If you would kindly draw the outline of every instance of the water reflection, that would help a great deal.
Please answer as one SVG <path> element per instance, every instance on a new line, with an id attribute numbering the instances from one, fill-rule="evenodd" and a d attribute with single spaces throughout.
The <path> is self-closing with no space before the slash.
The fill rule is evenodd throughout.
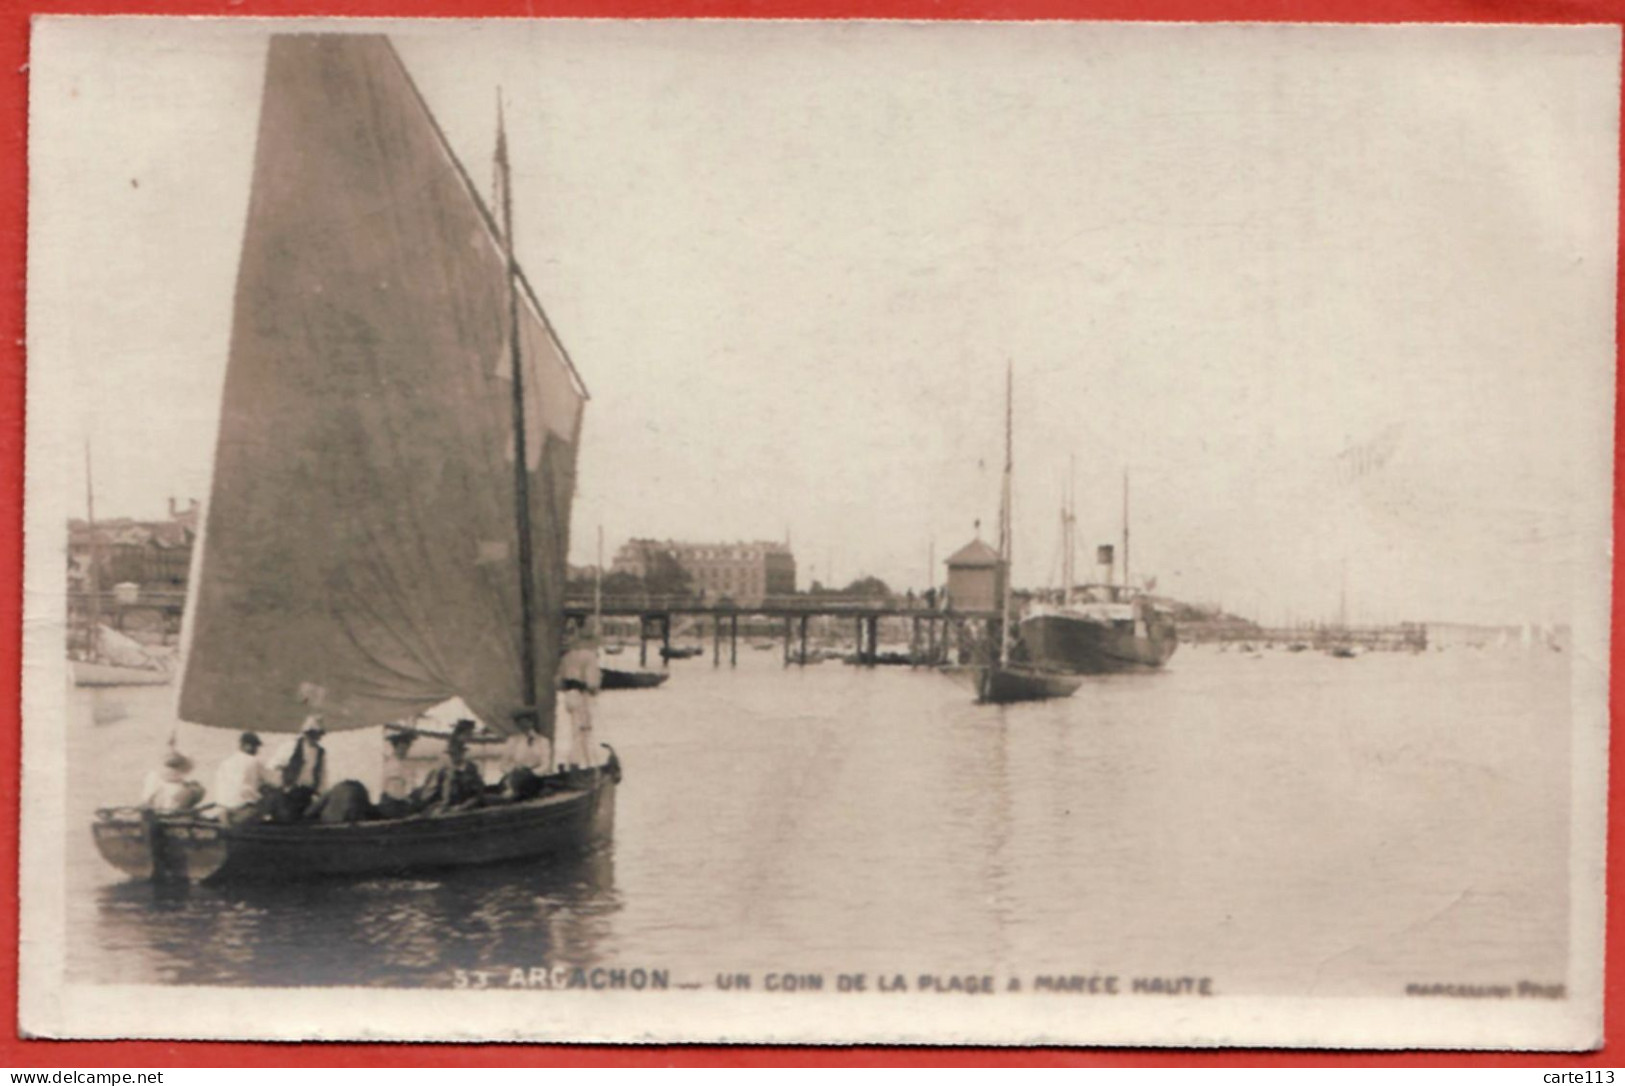
<path id="1" fill-rule="evenodd" d="M 449 984 L 454 970 L 592 966 L 612 953 L 612 918 L 623 906 L 614 882 L 614 845 L 607 844 L 585 853 L 399 879 L 331 880 L 286 884 L 206 886 L 120 882 L 99 890 L 97 939 L 104 945 L 139 949 L 164 980 L 181 984 L 439 986 Z"/>
<path id="2" fill-rule="evenodd" d="M 1087 682 L 1072 699 L 985 707 L 939 675 L 898 669 L 787 668 L 757 653 L 733 670 L 690 665 L 652 697 L 606 698 L 601 726 L 626 759 L 628 778 L 617 798 L 615 848 L 574 859 L 400 879 L 175 891 L 127 883 L 97 855 L 88 829 L 96 807 L 128 798 L 174 724 L 160 691 L 124 693 L 129 718 L 98 727 L 93 697 L 79 697 L 66 734 L 75 787 L 69 791 L 67 970 L 76 983 L 444 986 L 455 969 L 658 967 L 694 981 L 725 971 L 1077 971 L 1196 970 L 1221 978 L 1226 993 L 1384 994 L 1424 969 L 1455 978 L 1561 978 L 1566 958 L 1569 752 L 1563 728 L 1570 687 L 1563 657 L 1483 654 L 1374 655 L 1353 666 L 1318 655 L 1281 653 L 1255 660 L 1192 650 L 1164 674 Z M 181 739 L 199 765 L 212 766 L 233 749 L 233 733 L 193 727 Z M 335 737 L 335 759 L 369 766 L 377 743 L 360 733 Z"/>

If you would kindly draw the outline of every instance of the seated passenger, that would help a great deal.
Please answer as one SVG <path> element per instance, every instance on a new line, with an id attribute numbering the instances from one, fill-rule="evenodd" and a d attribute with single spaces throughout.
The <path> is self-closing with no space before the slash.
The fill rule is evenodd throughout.
<path id="1" fill-rule="evenodd" d="M 379 819 L 393 819 L 405 817 L 412 812 L 412 771 L 405 760 L 416 737 L 410 732 L 387 732 L 380 782 L 380 793 L 374 812 Z"/>
<path id="2" fill-rule="evenodd" d="M 275 779 L 257 757 L 262 742 L 255 732 L 243 732 L 239 739 L 239 750 L 222 761 L 216 772 L 211 800 L 224 810 L 224 819 L 233 824 L 259 821 L 270 812 L 269 794 L 275 791 Z"/>
<path id="3" fill-rule="evenodd" d="M 484 796 L 484 783 L 478 768 L 467 759 L 466 742 L 455 736 L 447 741 L 445 757 L 433 772 L 415 792 L 413 806 L 415 810 L 433 814 L 480 806 Z"/>
<path id="4" fill-rule="evenodd" d="M 542 779 L 552 768 L 552 743 L 540 735 L 532 713 L 522 712 L 515 715 L 518 730 L 508 739 L 503 751 L 502 766 L 504 771 L 500 791 L 503 800 L 513 802 L 526 800 L 538 795 L 542 788 Z"/>
<path id="5" fill-rule="evenodd" d="M 185 812 L 196 808 L 201 802 L 205 793 L 203 786 L 188 777 L 194 766 L 189 758 L 172 748 L 160 768 L 148 773 L 144 782 L 141 806 L 160 814 Z"/>
<path id="6" fill-rule="evenodd" d="M 356 780 L 346 780 L 340 782 L 320 797 L 307 810 L 304 817 L 308 820 L 331 824 L 365 821 L 373 810 L 365 785 Z"/>

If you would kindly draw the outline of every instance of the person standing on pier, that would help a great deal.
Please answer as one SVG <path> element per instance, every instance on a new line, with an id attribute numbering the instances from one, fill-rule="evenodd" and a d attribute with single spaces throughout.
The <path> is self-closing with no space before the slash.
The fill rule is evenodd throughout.
<path id="1" fill-rule="evenodd" d="M 596 639 L 590 634 L 578 633 L 571 641 L 569 650 L 562 659 L 559 672 L 560 686 L 572 726 L 572 739 L 569 762 L 578 766 L 590 766 L 595 763 L 592 751 L 592 701 L 601 687 L 601 671 L 598 663 Z"/>

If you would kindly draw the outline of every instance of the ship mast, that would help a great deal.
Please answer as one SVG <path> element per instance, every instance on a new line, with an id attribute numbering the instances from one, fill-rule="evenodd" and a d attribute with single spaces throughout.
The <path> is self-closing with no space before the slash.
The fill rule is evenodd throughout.
<path id="1" fill-rule="evenodd" d="M 1123 563 L 1123 582 L 1125 594 L 1130 590 L 1130 563 L 1129 492 L 1129 472 L 1126 465 L 1123 472 L 1122 541 Z"/>
<path id="2" fill-rule="evenodd" d="M 501 189 L 502 232 L 508 292 L 508 324 L 513 402 L 512 407 L 518 559 L 520 583 L 522 688 L 524 710 L 530 713 L 538 712 L 537 668 L 533 560 L 523 378 L 523 365 L 519 318 L 518 276 L 512 226 L 511 174 L 500 93 L 498 99 L 498 131 L 495 158 Z"/>
<path id="3" fill-rule="evenodd" d="M 1075 580 L 1075 454 L 1069 458 L 1068 489 L 1064 499 L 1062 516 L 1063 532 L 1062 542 L 1063 550 L 1063 589 L 1061 602 L 1064 607 L 1072 604 Z"/>
<path id="4" fill-rule="evenodd" d="M 1000 523 L 1000 562 L 1002 585 L 999 662 L 1001 666 L 1008 664 L 1010 637 L 1011 603 L 1012 524 L 1013 398 L 1013 363 L 1007 363 L 1005 458 L 1001 498 Z"/>

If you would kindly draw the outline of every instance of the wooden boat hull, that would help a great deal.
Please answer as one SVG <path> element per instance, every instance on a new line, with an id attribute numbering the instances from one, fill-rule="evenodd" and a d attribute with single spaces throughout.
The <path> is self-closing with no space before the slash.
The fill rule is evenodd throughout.
<path id="1" fill-rule="evenodd" d="M 978 700 L 985 703 L 1003 704 L 1015 702 L 1067 697 L 1076 692 L 1083 680 L 1081 676 L 1051 672 L 1015 666 L 994 666 L 981 669 L 978 678 Z"/>
<path id="2" fill-rule="evenodd" d="M 86 660 L 71 660 L 70 664 L 74 683 L 78 686 L 151 686 L 171 684 L 173 672 L 160 669 L 134 668 Z"/>
<path id="3" fill-rule="evenodd" d="M 525 802 L 398 820 L 336 824 L 305 823 L 289 825 L 262 823 L 235 826 L 198 816 L 156 816 L 149 812 L 103 811 L 92 826 L 95 843 L 105 860 L 139 880 L 204 882 L 283 881 L 326 877 L 390 875 L 535 858 L 583 848 L 612 835 L 619 764 L 613 759 L 606 766 L 570 774 L 557 790 Z"/>
<path id="4" fill-rule="evenodd" d="M 605 690 L 622 689 L 645 689 L 658 687 L 669 678 L 669 674 L 658 672 L 601 668 L 601 688 Z"/>

